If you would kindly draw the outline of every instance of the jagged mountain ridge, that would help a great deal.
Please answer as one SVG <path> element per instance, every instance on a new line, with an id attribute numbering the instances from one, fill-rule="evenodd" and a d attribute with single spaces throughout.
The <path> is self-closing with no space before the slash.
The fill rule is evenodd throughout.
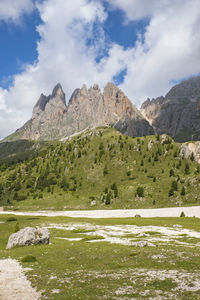
<path id="1" fill-rule="evenodd" d="M 102 92 L 97 84 L 88 89 L 85 85 L 80 89 L 76 89 L 73 93 L 67 106 L 64 92 L 61 85 L 57 84 L 53 90 L 52 94 L 47 97 L 41 93 L 41 95 L 33 110 L 32 118 L 21 128 L 17 130 L 16 134 L 16 139 L 38 140 L 49 140 L 60 139 L 81 131 L 88 128 L 111 125 L 123 133 L 130 136 L 140 136 L 152 134 L 154 133 L 152 128 L 139 111 L 131 102 L 119 88 L 112 83 L 108 83 Z M 15 137 L 11 136 L 12 141 Z"/>
<path id="2" fill-rule="evenodd" d="M 164 133 L 168 134 L 176 140 L 182 142 L 190 140 L 200 140 L 200 76 L 197 76 L 190 79 L 186 80 L 179 84 L 175 86 L 167 93 L 165 97 L 159 97 L 153 100 L 148 99 L 142 104 L 141 109 L 143 116 L 147 119 L 154 129 L 156 133 Z"/>

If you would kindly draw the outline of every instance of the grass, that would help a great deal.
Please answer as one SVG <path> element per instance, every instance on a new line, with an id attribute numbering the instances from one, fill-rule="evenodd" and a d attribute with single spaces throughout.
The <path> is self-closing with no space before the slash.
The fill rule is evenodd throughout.
<path id="1" fill-rule="evenodd" d="M 96 240 L 101 240 L 105 239 L 101 236 L 95 235 L 97 236 L 89 236 L 82 239 L 82 241 L 87 241 L 85 242 Z"/>
<path id="2" fill-rule="evenodd" d="M 139 299 L 144 298 L 143 293 L 149 291 L 145 298 L 156 298 L 159 290 L 163 299 L 199 299 L 199 292 L 195 290 L 188 291 L 183 289 L 174 289 L 175 286 L 174 279 L 170 272 L 175 270 L 180 274 L 185 272 L 191 274 L 187 284 L 195 284 L 194 278 L 199 278 L 200 258 L 200 248 L 193 243 L 192 247 L 183 245 L 174 244 L 169 246 L 167 243 L 153 247 L 146 247 L 133 250 L 132 247 L 105 242 L 97 243 L 78 242 L 59 239 L 56 237 L 81 237 L 86 238 L 85 233 L 71 231 L 67 231 L 54 228 L 50 229 L 51 239 L 51 245 L 42 245 L 22 247 L 16 247 L 9 250 L 5 250 L 8 238 L 14 229 L 14 222 L 5 222 L 0 225 L 0 258 L 14 258 L 21 262 L 25 268 L 32 267 L 26 273 L 33 286 L 44 293 L 42 299 L 101 299 L 104 297 L 111 299 L 135 298 Z M 42 217 L 38 218 L 22 216 L 18 216 L 18 221 L 21 228 L 28 226 L 49 226 L 52 224 L 58 224 L 69 225 L 73 223 L 79 224 L 104 225 L 123 225 L 148 226 L 167 226 L 171 227 L 176 224 L 182 225 L 185 228 L 200 231 L 200 220 L 195 218 L 155 218 L 147 219 L 141 218 L 137 219 L 133 218 L 125 219 L 78 219 L 59 217 Z M 30 255 L 36 258 L 36 262 L 23 262 L 22 260 Z M 10 216 L 6 215 L 0 215 L 0 221 L 4 222 Z M 162 255 L 165 258 L 161 260 L 151 258 L 158 255 Z M 159 275 L 161 271 L 169 277 L 162 279 Z M 58 289 L 60 294 L 53 294 L 52 289 Z M 154 277 L 148 275 L 150 271 L 154 271 Z M 176 284 L 180 287 L 180 282 Z M 181 238 L 186 239 L 183 235 Z"/>
<path id="3" fill-rule="evenodd" d="M 84 209 L 153 208 L 160 207 L 200 205 L 200 175 L 197 163 L 180 157 L 179 153 L 181 145 L 174 142 L 170 139 L 164 144 L 155 136 L 137 138 L 125 137 L 115 130 L 110 128 L 102 128 L 86 132 L 65 142 L 53 142 L 38 146 L 40 150 L 33 153 L 27 158 L 16 162 L 0 163 L 0 204 L 8 209 L 23 210 L 39 210 L 43 209 L 56 210 Z M 169 191 L 173 181 L 177 182 L 177 190 L 169 198 Z M 138 197 L 135 193 L 140 187 L 144 189 L 144 197 Z M 189 162 L 189 173 L 185 174 L 185 164 Z M 181 196 L 182 187 L 185 187 L 185 195 Z M 90 206 L 94 199 L 94 206 Z M 169 171 L 173 169 L 172 176 Z M 151 149 L 147 148 L 151 143 Z"/>
<path id="4" fill-rule="evenodd" d="M 5 220 L 8 222 L 13 222 L 17 221 L 17 218 L 13 217 L 10 217 Z"/>
<path id="5" fill-rule="evenodd" d="M 24 257 L 21 259 L 22 264 L 23 263 L 32 263 L 37 261 L 36 257 L 31 255 L 28 255 Z"/>
<path id="6" fill-rule="evenodd" d="M 177 288 L 177 284 L 170 279 L 167 279 L 163 280 L 155 280 L 149 283 L 148 286 L 151 288 L 165 291 L 169 291 L 175 288 L 176 286 Z"/>
<path id="7" fill-rule="evenodd" d="M 95 232 L 95 230 L 90 229 L 92 230 L 80 229 L 75 229 L 71 231 L 74 233 L 86 233 Z"/>

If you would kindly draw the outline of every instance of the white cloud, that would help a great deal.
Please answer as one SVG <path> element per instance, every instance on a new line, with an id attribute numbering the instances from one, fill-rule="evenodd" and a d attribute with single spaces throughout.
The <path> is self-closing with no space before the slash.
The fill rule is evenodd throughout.
<path id="1" fill-rule="evenodd" d="M 172 5 L 172 0 L 105 0 L 110 4 L 111 8 L 117 8 L 123 10 L 126 14 L 129 20 L 138 20 L 144 18 L 149 17 L 153 14 L 156 14 L 157 10 L 162 9 L 164 10 L 166 5 L 167 5 L 171 2 Z"/>
<path id="2" fill-rule="evenodd" d="M 13 86 L 7 91 L 0 89 L 0 137 L 5 136 L 22 125 L 31 115 L 31 111 L 41 92 L 49 94 L 56 83 L 61 82 L 68 100 L 74 89 L 85 83 L 89 86 L 96 82 L 102 87 L 122 70 L 127 69 L 127 74 L 121 87 L 127 94 L 133 102 L 139 105 L 146 97 L 158 96 L 168 91 L 172 80 L 177 80 L 200 72 L 200 0 L 194 0 L 141 0 L 107 0 L 113 8 L 122 9 L 126 15 L 125 22 L 149 17 L 149 24 L 143 37 L 139 37 L 135 47 L 126 50 L 117 44 L 108 44 L 104 35 L 103 24 L 107 17 L 107 13 L 101 0 L 76 0 L 72 1 L 54 0 L 46 0 L 37 5 L 43 23 L 37 29 L 41 38 L 37 45 L 38 59 L 33 65 L 27 65 L 22 73 L 15 76 Z M 108 53 L 98 64 L 95 59 L 103 53 L 106 48 Z"/>
<path id="3" fill-rule="evenodd" d="M 33 0 L 0 0 L 0 21 L 6 21 L 18 22 L 20 18 L 23 14 L 31 13 L 34 7 L 32 1 Z"/>
<path id="4" fill-rule="evenodd" d="M 176 80 L 200 73 L 200 0 L 174 0 L 173 2 L 168 0 L 151 0 L 147 1 L 143 0 L 115 0 L 108 0 L 109 3 L 123 10 L 130 20 L 134 20 L 149 16 L 150 21 L 143 38 L 143 43 L 139 40 L 132 53 L 132 57 L 127 62 L 127 75 L 124 82 L 121 87 L 135 103 L 140 104 L 147 97 L 155 97 L 166 93 L 172 85 L 172 80 Z"/>

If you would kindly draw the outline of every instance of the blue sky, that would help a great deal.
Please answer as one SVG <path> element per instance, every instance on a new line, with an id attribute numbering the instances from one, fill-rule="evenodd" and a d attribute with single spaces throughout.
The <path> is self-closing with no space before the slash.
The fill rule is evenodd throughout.
<path id="1" fill-rule="evenodd" d="M 29 63 L 33 63 L 37 58 L 37 42 L 39 39 L 39 35 L 35 29 L 35 28 L 41 21 L 38 11 L 34 10 L 32 14 L 23 16 L 23 23 L 18 25 L 14 24 L 11 22 L 8 23 L 2 22 L 0 24 L 1 55 L 0 56 L 0 83 L 2 87 L 7 88 L 12 84 L 12 80 L 11 76 L 22 71 L 24 64 Z"/>
<path id="2" fill-rule="evenodd" d="M 36 8 L 30 15 L 23 15 L 21 23 L 17 25 L 11 22 L 1 22 L 0 25 L 1 52 L 0 61 L 0 85 L 4 88 L 9 88 L 13 82 L 13 75 L 21 72 L 27 63 L 33 64 L 37 59 L 37 43 L 40 39 L 40 36 L 36 30 L 37 26 L 42 23 L 39 12 Z M 108 4 L 104 3 L 104 6 L 107 12 L 107 18 L 103 25 L 103 29 L 106 37 L 107 43 L 116 43 L 120 45 L 125 49 L 132 47 L 134 47 L 137 40 L 138 34 L 144 34 L 146 28 L 149 22 L 148 17 L 141 20 L 133 21 L 125 23 L 126 16 L 124 12 L 118 8 L 110 10 Z M 114 83 L 118 85 L 123 82 L 124 77 L 126 73 L 126 68 L 125 68 L 113 77 Z M 97 62 L 103 57 L 109 55 L 105 48 L 102 54 L 96 57 Z"/>
<path id="3" fill-rule="evenodd" d="M 166 94 L 173 85 L 183 79 L 200 73 L 200 0 L 194 0 L 75 0 L 71 1 L 55 0 L 8 0 L 0 2 L 0 132 L 0 139 L 22 126 L 31 117 L 32 109 L 41 93 L 49 94 L 59 81 L 62 85 L 68 101 L 74 89 L 85 84 L 89 87 L 97 82 L 102 90 L 108 81 L 112 81 L 120 87 L 134 104 L 140 107 L 141 103 L 148 97 L 155 97 Z"/>

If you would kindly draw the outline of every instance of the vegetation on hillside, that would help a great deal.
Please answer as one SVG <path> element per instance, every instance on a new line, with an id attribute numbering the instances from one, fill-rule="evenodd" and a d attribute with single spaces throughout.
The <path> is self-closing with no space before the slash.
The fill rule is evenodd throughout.
<path id="1" fill-rule="evenodd" d="M 38 209 L 42 208 L 51 209 L 119 208 L 164 207 L 168 206 L 200 204 L 200 167 L 192 158 L 187 160 L 179 156 L 180 146 L 167 136 L 153 136 L 138 138 L 127 137 L 122 135 L 117 131 L 111 128 L 100 128 L 88 131 L 62 142 L 55 142 L 40 144 L 38 149 L 34 144 L 26 152 L 26 157 L 16 161 L 13 156 L 0 161 L 0 205 L 5 205 L 31 209 Z"/>

